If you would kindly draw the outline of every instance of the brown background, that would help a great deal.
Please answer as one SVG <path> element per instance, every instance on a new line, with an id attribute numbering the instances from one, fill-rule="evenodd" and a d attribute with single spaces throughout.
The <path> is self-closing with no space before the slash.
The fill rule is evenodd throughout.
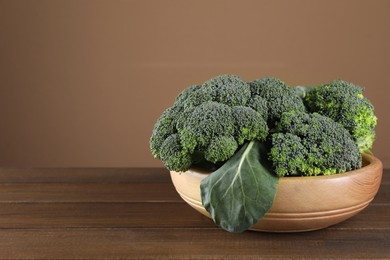
<path id="1" fill-rule="evenodd" d="M 175 96 L 188 85 L 202 82 L 215 75 L 228 73 L 237 74 L 246 80 L 267 76 L 279 77 L 291 85 L 313 85 L 339 78 L 345 79 L 366 87 L 366 94 L 374 104 L 379 121 L 374 152 L 389 168 L 390 122 L 388 118 L 390 65 L 390 1 L 323 0 L 265 1 L 162 1 L 141 0 L 137 1 L 0 1 L 0 166 L 130 166 L 155 167 L 163 165 L 151 157 L 148 143 L 154 123 L 163 110 L 172 104 Z"/>

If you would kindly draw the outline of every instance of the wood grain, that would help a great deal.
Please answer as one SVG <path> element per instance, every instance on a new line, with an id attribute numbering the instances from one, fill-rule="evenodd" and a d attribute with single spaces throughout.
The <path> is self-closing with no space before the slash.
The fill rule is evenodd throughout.
<path id="1" fill-rule="evenodd" d="M 0 203 L 31 203 L 38 202 L 42 203 L 69 202 L 81 202 L 85 203 L 90 202 L 154 202 L 181 202 L 182 200 L 173 187 L 172 183 L 121 183 L 117 184 L 109 183 L 81 183 L 74 184 L 70 183 L 62 184 L 57 183 L 39 184 L 19 184 L 0 184 Z"/>
<path id="2" fill-rule="evenodd" d="M 92 227 L 125 227 L 134 228 L 157 227 L 169 227 L 173 228 L 186 227 L 208 228 L 216 226 L 211 220 L 205 217 L 184 203 L 170 203 L 167 202 L 163 203 L 42 203 L 38 203 L 2 204 L 0 215 L 0 228 L 69 228 Z M 357 227 L 360 229 L 390 229 L 390 223 L 388 219 L 390 215 L 390 205 L 371 205 L 359 214 L 344 222 L 344 228 L 350 228 Z"/>
<path id="3" fill-rule="evenodd" d="M 151 183 L 170 182 L 169 172 L 163 168 L 8 168 L 4 167 L 0 169 L 0 183 Z"/>
<path id="4" fill-rule="evenodd" d="M 185 204 L 175 191 L 168 174 L 164 169 L 115 169 L 93 168 L 58 169 L 32 169 L 2 168 L 0 172 L 0 259 L 239 259 L 268 258 L 332 259 L 347 258 L 387 259 L 390 254 L 390 171 L 386 170 L 383 175 L 382 184 L 374 201 L 362 212 L 346 221 L 326 229 L 313 232 L 288 234 L 275 234 L 249 231 L 241 234 L 230 234 L 218 228 L 212 221 Z"/>
<path id="5" fill-rule="evenodd" d="M 50 229 L 36 230 L 0 230 L 0 257 L 18 259 L 131 259 L 255 259 L 285 258 L 292 259 L 316 259 L 338 259 L 342 258 L 355 259 L 359 258 L 376 259 L 387 259 L 390 254 L 390 237 L 388 231 L 377 230 L 373 232 L 328 229 L 320 232 L 313 232 L 293 234 L 277 234 L 253 232 L 247 232 L 240 234 L 231 234 L 219 229 L 170 229 L 158 229 L 150 228 L 146 229 L 88 229 L 54 230 Z"/>
<path id="6" fill-rule="evenodd" d="M 212 221 L 202 216 L 187 205 L 183 203 L 149 203 L 50 203 L 2 204 L 0 215 L 0 228 L 68 228 L 91 227 L 128 227 L 132 228 L 153 227 L 215 227 Z"/>

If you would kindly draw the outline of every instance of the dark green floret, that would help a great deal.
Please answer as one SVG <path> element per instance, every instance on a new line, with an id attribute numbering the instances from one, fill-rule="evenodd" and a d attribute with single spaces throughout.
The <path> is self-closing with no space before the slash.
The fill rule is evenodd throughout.
<path id="1" fill-rule="evenodd" d="M 272 162 L 276 173 L 280 176 L 291 175 L 314 175 L 323 174 L 325 175 L 344 172 L 360 168 L 361 166 L 361 155 L 358 147 L 349 132 L 339 124 L 329 118 L 316 113 L 313 114 L 291 111 L 283 114 L 280 121 L 276 129 L 279 132 L 271 135 L 271 149 L 269 154 L 269 158 Z"/>
<path id="2" fill-rule="evenodd" d="M 275 167 L 275 172 L 278 176 L 295 175 L 301 175 L 306 166 L 307 151 L 305 147 L 302 143 L 302 139 L 298 136 L 290 133 L 276 133 L 271 135 L 272 147 L 270 153 L 270 157 Z"/>
<path id="3" fill-rule="evenodd" d="M 362 152 L 369 151 L 372 147 L 375 137 L 374 129 L 376 125 L 377 119 L 374 113 L 374 108 L 368 99 L 363 96 L 363 89 L 360 87 L 346 81 L 340 80 L 336 80 L 318 87 L 312 88 L 306 94 L 304 98 L 305 103 L 310 112 L 315 112 L 331 118 L 342 125 L 346 129 L 349 131 Z"/>
<path id="4" fill-rule="evenodd" d="M 193 85 L 185 89 L 176 97 L 174 105 L 177 106 L 184 106 L 185 103 L 190 95 L 192 95 L 192 94 L 200 89 L 201 85 Z"/>
<path id="5" fill-rule="evenodd" d="M 248 84 L 237 76 L 231 75 L 221 75 L 208 80 L 201 85 L 197 85 L 191 86 L 183 91 L 176 99 L 175 105 L 179 105 L 188 108 L 198 106 L 205 102 L 209 101 L 213 101 L 230 106 L 245 105 L 251 97 L 250 88 Z"/>
<path id="6" fill-rule="evenodd" d="M 204 82 L 203 87 L 205 91 L 209 93 L 213 96 L 212 100 L 220 103 L 225 104 L 231 107 L 234 106 L 246 105 L 247 101 L 250 99 L 251 95 L 250 88 L 248 84 L 237 76 L 231 75 L 221 75 Z"/>
<path id="7" fill-rule="evenodd" d="M 193 108 L 191 113 L 188 113 L 188 117 L 185 118 L 183 124 L 183 130 L 180 131 L 180 136 L 183 147 L 189 152 L 192 153 L 196 150 L 204 151 L 215 136 L 222 135 L 234 135 L 234 123 L 230 108 L 226 105 L 212 101 L 210 101 Z"/>
<path id="8" fill-rule="evenodd" d="M 249 100 L 247 104 L 247 107 L 249 107 L 256 111 L 257 112 L 263 117 L 266 122 L 268 118 L 268 105 L 267 101 L 263 98 L 257 95 L 253 95 Z"/>
<path id="9" fill-rule="evenodd" d="M 237 76 L 229 75 L 222 75 L 206 81 L 203 85 L 194 85 L 187 88 L 178 95 L 172 108 L 167 109 L 156 123 L 150 142 L 150 148 L 155 158 L 161 159 L 168 169 L 178 171 L 186 171 L 193 163 L 214 164 L 228 160 L 244 142 L 254 140 L 265 140 L 268 134 L 268 127 L 266 123 L 268 108 L 266 100 L 259 96 L 251 96 L 250 86 Z M 172 148 L 173 152 L 168 154 L 167 147 Z"/>
<path id="10" fill-rule="evenodd" d="M 262 78 L 253 81 L 249 83 L 251 90 L 252 97 L 255 96 L 259 96 L 263 98 L 267 101 L 268 107 L 268 112 L 269 118 L 268 123 L 272 125 L 277 121 L 278 121 L 284 112 L 292 111 L 306 111 L 302 101 L 295 91 L 280 80 L 275 78 Z"/>
<path id="11" fill-rule="evenodd" d="M 168 170 L 177 171 L 185 171 L 190 167 L 192 163 L 191 156 L 182 147 L 180 142 L 180 138 L 178 134 L 173 134 L 166 138 L 161 147 L 160 154 L 161 160 L 163 161 L 164 165 Z"/>
<path id="12" fill-rule="evenodd" d="M 167 137 L 177 132 L 176 129 L 176 120 L 180 114 L 182 110 L 180 107 L 174 106 L 165 110 L 156 123 L 153 130 L 153 133 L 150 140 L 150 148 L 153 155 L 155 159 L 160 159 L 160 152 L 161 146 Z"/>
<path id="13" fill-rule="evenodd" d="M 268 134 L 268 127 L 266 122 L 262 115 L 251 108 L 242 106 L 236 106 L 232 108 L 232 114 L 234 121 L 235 131 L 235 135 L 237 142 L 241 145 L 246 141 L 255 140 L 264 141 Z"/>
<path id="14" fill-rule="evenodd" d="M 185 109 L 190 108 L 192 108 L 200 105 L 205 102 L 212 101 L 215 99 L 215 93 L 209 89 L 205 88 L 202 86 L 198 87 L 196 87 L 192 88 L 186 96 L 185 100 L 184 97 L 180 98 L 181 103 L 184 107 Z"/>
<path id="15" fill-rule="evenodd" d="M 222 136 L 217 136 L 212 139 L 204 154 L 205 159 L 210 162 L 215 163 L 229 159 L 235 152 L 238 147 L 237 143 L 233 136 L 227 135 L 220 135 Z"/>

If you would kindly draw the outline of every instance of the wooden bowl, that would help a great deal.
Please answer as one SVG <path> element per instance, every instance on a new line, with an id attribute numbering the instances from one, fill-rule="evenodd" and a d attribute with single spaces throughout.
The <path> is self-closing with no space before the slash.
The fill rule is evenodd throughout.
<path id="1" fill-rule="evenodd" d="M 372 201 L 378 190 L 380 185 L 383 170 L 381 161 L 372 155 L 363 154 L 363 167 L 356 170 L 344 173 L 326 176 L 298 177 L 283 177 L 279 179 L 278 190 L 272 207 L 260 221 L 252 226 L 251 230 L 259 231 L 278 232 L 300 232 L 321 229 L 341 222 L 353 216 L 365 208 Z M 204 171 L 197 169 L 191 169 L 183 173 L 171 172 L 171 176 L 174 186 L 181 197 L 192 207 L 201 213 L 210 218 L 209 214 L 202 205 L 200 191 L 200 184 L 202 179 L 208 176 L 209 172 Z"/>

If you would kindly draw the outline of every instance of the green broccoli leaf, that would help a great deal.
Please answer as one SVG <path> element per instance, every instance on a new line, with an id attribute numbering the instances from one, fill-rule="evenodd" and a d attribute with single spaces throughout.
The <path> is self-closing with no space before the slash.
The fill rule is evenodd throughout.
<path id="1" fill-rule="evenodd" d="M 243 232 L 259 221 L 272 206 L 277 189 L 278 182 L 278 178 L 267 165 L 267 153 L 263 144 L 258 141 L 252 141 L 247 143 L 221 167 L 212 173 L 201 182 L 201 192 L 202 202 L 207 211 L 210 213 L 215 223 L 224 229 L 230 232 Z"/>

